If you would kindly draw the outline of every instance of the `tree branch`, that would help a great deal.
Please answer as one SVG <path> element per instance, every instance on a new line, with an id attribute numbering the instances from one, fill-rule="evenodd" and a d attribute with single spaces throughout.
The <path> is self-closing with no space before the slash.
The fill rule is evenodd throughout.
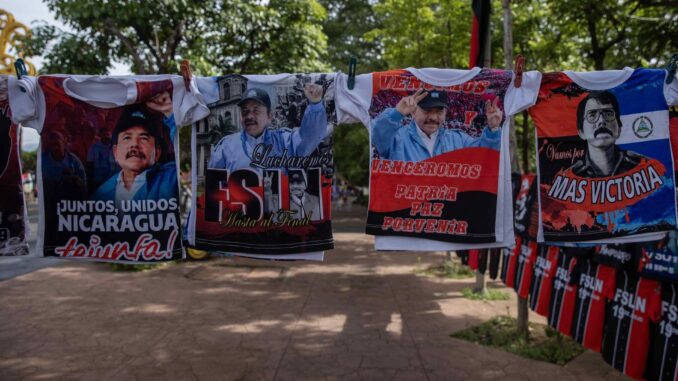
<path id="1" fill-rule="evenodd" d="M 146 71 L 142 59 L 138 53 L 131 39 L 127 38 L 114 24 L 111 18 L 107 18 L 104 23 L 106 29 L 120 40 L 122 44 L 131 56 L 133 60 L 137 70 L 137 74 L 146 74 Z"/>

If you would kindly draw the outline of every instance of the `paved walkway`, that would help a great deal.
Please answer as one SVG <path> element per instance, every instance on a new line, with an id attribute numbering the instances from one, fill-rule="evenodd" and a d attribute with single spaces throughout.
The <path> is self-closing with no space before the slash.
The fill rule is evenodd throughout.
<path id="1" fill-rule="evenodd" d="M 0 282 L 0 380 L 322 380 L 345 379 L 384 380 L 623 380 L 620 374 L 605 364 L 598 354 L 587 352 L 564 367 L 531 360 L 448 337 L 449 334 L 501 314 L 515 315 L 515 300 L 504 302 L 469 301 L 459 293 L 474 280 L 453 281 L 418 276 L 413 272 L 419 256 L 423 267 L 443 260 L 444 253 L 372 253 L 372 238 L 360 233 L 337 233 L 337 249 L 329 253 L 325 263 L 269 262 L 221 258 L 207 261 L 171 264 L 149 271 L 132 273 L 112 272 L 106 264 L 70 262 Z M 489 282 L 490 287 L 500 287 L 499 283 Z"/>

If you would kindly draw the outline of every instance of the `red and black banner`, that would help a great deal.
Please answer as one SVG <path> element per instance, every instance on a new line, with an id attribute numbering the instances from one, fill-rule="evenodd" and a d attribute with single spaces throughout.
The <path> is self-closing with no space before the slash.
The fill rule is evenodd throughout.
<path id="1" fill-rule="evenodd" d="M 472 3 L 473 17 L 470 50 L 470 54 L 469 67 L 484 67 L 486 48 L 486 46 L 489 42 L 490 24 L 491 4 L 490 0 L 473 0 Z"/>

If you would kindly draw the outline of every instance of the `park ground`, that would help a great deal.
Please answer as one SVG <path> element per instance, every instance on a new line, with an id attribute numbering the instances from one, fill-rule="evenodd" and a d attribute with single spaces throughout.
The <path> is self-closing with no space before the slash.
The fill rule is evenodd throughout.
<path id="1" fill-rule="evenodd" d="M 220 257 L 204 261 L 184 261 L 137 272 L 114 271 L 106 264 L 63 261 L 0 281 L 0 380 L 324 380 L 347 379 L 382 380 L 624 380 L 624 376 L 607 365 L 597 353 L 587 351 L 564 366 L 527 359 L 499 350 L 452 338 L 448 335 L 500 315 L 516 315 L 515 294 L 496 281 L 488 281 L 488 287 L 506 291 L 511 297 L 506 301 L 474 301 L 462 297 L 461 289 L 472 286 L 474 278 L 455 280 L 418 275 L 415 268 L 438 264 L 445 259 L 445 253 L 373 252 L 373 238 L 353 230 L 362 222 L 362 210 L 336 212 L 336 249 L 327 253 L 324 263 L 292 262 L 272 262 Z M 543 323 L 545 319 L 533 314 L 529 320 Z"/>

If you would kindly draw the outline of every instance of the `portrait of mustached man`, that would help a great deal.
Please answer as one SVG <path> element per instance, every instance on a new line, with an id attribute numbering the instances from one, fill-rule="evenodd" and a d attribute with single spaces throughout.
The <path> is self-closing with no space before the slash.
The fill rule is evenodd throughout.
<path id="1" fill-rule="evenodd" d="M 614 176 L 627 172 L 638 166 L 645 157 L 637 153 L 621 149 L 615 144 L 621 134 L 622 124 L 620 117 L 619 105 L 615 96 L 607 91 L 593 91 L 579 103 L 577 110 L 577 125 L 579 137 L 587 142 L 587 148 L 586 155 L 574 163 L 570 168 L 571 172 L 577 176 L 590 178 Z"/>

